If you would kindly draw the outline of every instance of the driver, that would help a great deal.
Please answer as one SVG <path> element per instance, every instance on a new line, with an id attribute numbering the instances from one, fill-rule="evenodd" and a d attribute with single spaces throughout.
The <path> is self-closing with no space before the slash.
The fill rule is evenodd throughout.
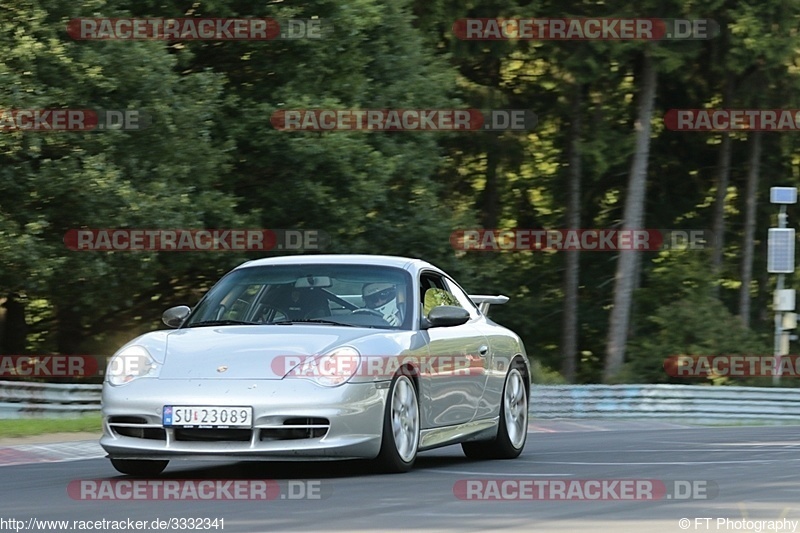
<path id="1" fill-rule="evenodd" d="M 402 314 L 397 304 L 397 290 L 395 285 L 388 283 L 369 283 L 364 285 L 362 292 L 363 299 L 367 308 L 379 312 L 388 323 L 393 326 L 399 326 L 402 322 Z"/>

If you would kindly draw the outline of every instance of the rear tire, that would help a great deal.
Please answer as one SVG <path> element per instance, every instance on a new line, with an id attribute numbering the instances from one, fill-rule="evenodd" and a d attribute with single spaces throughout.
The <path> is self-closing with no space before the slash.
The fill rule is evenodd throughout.
<path id="1" fill-rule="evenodd" d="M 527 436 L 528 412 L 528 394 L 525 380 L 519 368 L 512 365 L 506 377 L 501 403 L 498 432 L 493 440 L 462 443 L 462 450 L 468 458 L 477 459 L 512 459 L 518 457 L 524 448 Z"/>
<path id="2" fill-rule="evenodd" d="M 383 425 L 381 446 L 379 454 L 375 461 L 378 470 L 384 473 L 401 473 L 409 471 L 413 466 L 418 451 L 420 436 L 420 417 L 419 406 L 416 389 L 412 380 L 408 375 L 399 374 L 394 377 L 390 387 L 386 403 Z"/>
<path id="3" fill-rule="evenodd" d="M 110 459 L 113 467 L 120 473 L 133 476 L 141 477 L 158 476 L 167 466 L 170 461 L 164 460 L 143 460 L 121 459 Z"/>

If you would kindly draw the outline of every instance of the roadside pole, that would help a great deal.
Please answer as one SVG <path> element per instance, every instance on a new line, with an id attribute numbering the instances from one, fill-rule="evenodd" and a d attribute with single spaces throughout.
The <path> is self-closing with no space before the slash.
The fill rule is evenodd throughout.
<path id="1" fill-rule="evenodd" d="M 775 313 L 774 350 L 775 365 L 773 373 L 773 385 L 779 385 L 781 376 L 781 357 L 789 354 L 789 341 L 798 338 L 790 335 L 788 331 L 797 327 L 795 308 L 795 289 L 784 289 L 785 281 L 785 274 L 795 272 L 795 230 L 787 227 L 787 205 L 797 203 L 797 187 L 771 187 L 770 192 L 770 203 L 780 205 L 780 210 L 778 216 L 778 228 L 770 228 L 768 235 L 768 272 L 777 274 L 776 288 L 773 300 L 773 309 Z"/>

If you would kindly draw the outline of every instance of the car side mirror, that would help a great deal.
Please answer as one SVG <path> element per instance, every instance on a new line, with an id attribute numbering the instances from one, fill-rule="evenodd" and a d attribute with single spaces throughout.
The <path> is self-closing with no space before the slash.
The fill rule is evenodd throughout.
<path id="1" fill-rule="evenodd" d="M 187 306 L 183 305 L 181 306 L 177 306 L 167 309 L 162 315 L 162 322 L 170 328 L 178 328 L 189 315 L 192 310 Z"/>
<path id="2" fill-rule="evenodd" d="M 469 311 L 461 307 L 448 305 L 441 305 L 433 308 L 428 315 L 423 321 L 423 329 L 427 329 L 431 327 L 449 327 L 461 325 L 467 322 L 470 318 Z"/>

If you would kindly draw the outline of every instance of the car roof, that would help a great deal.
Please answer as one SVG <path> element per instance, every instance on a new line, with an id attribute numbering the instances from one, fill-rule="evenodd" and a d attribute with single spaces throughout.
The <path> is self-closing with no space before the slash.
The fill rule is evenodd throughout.
<path id="1" fill-rule="evenodd" d="M 325 264 L 345 264 L 382 266 L 399 268 L 415 272 L 425 268 L 429 268 L 440 271 L 438 268 L 420 259 L 396 256 L 360 254 L 312 254 L 308 255 L 296 255 L 264 258 L 250 261 L 238 266 L 237 269 L 260 266 L 275 265 Z"/>

